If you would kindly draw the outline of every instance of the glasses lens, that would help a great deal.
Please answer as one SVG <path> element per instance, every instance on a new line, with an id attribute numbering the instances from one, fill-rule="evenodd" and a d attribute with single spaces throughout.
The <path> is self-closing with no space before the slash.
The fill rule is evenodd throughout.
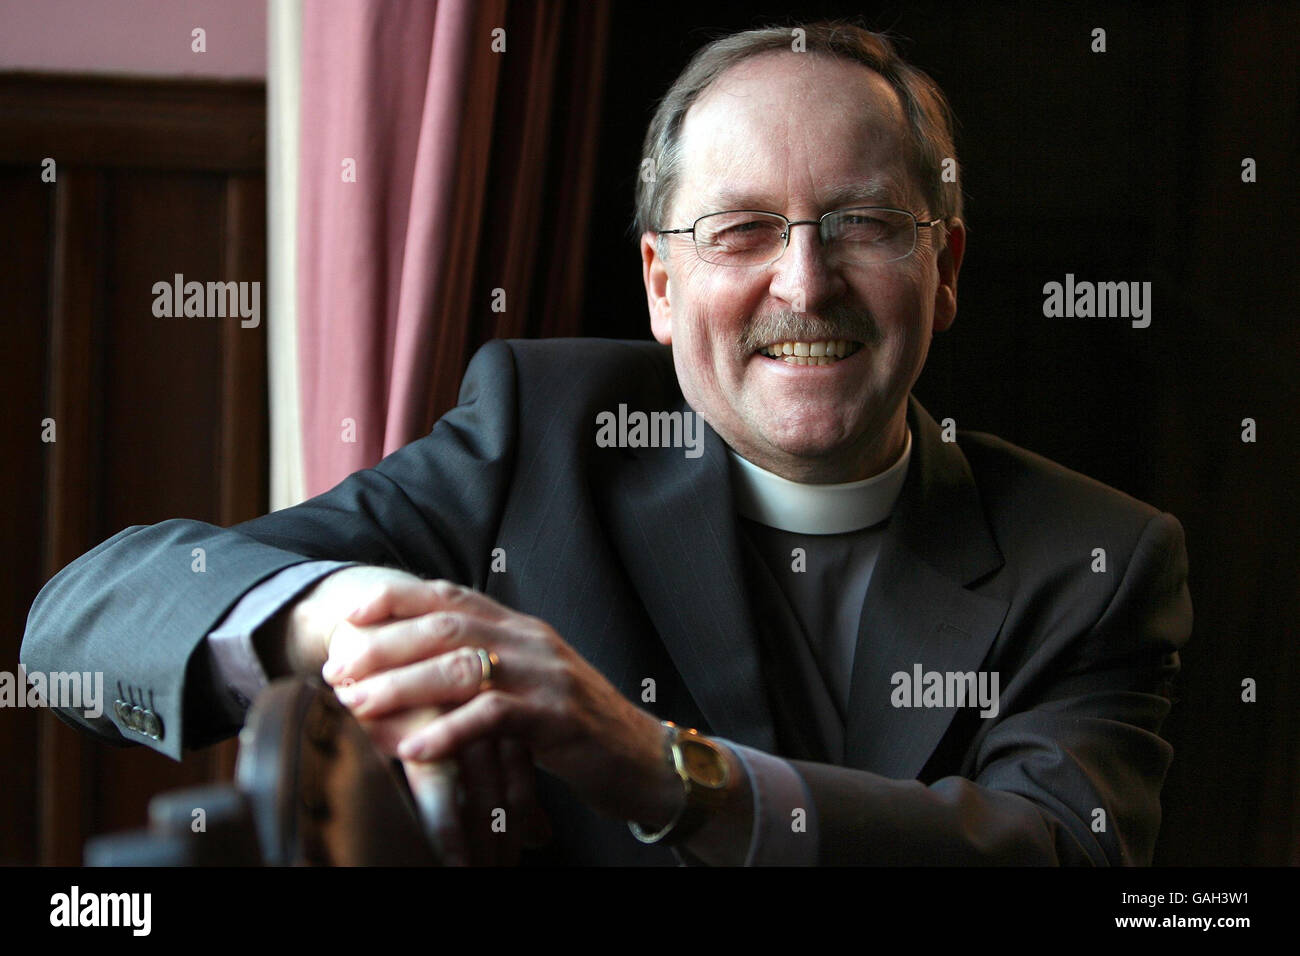
<path id="1" fill-rule="evenodd" d="M 823 238 L 826 243 L 831 244 L 851 261 L 863 263 L 889 262 L 908 256 L 915 248 L 917 232 L 915 219 L 907 212 L 897 210 L 864 207 L 836 211 L 823 221 Z"/>
<path id="2" fill-rule="evenodd" d="M 697 249 L 702 259 L 714 264 L 739 266 L 765 264 L 779 257 L 784 248 L 786 222 L 782 218 L 759 212 L 729 211 L 704 216 L 696 222 L 694 235 Z"/>

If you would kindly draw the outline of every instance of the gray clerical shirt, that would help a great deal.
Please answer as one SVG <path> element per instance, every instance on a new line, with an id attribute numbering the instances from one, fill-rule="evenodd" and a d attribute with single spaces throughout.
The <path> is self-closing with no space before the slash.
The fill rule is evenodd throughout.
<path id="1" fill-rule="evenodd" d="M 781 742 L 789 757 L 841 764 L 853 662 L 865 598 L 879 553 L 883 531 L 905 481 L 911 450 L 910 429 L 901 456 L 889 469 L 873 477 L 849 483 L 822 485 L 796 483 L 769 472 L 731 452 L 732 477 L 743 536 L 750 550 L 749 583 L 769 667 L 775 668 L 773 708 L 786 727 Z"/>

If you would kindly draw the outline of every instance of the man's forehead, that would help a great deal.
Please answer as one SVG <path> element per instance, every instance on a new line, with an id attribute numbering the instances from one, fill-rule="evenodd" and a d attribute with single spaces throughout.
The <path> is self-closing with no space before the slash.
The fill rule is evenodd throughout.
<path id="1" fill-rule="evenodd" d="M 902 104 L 896 92 L 885 77 L 865 64 L 842 57 L 819 53 L 794 53 L 787 51 L 768 51 L 747 58 L 723 70 L 698 97 L 691 111 L 716 101 L 727 112 L 751 104 L 758 110 L 767 112 L 774 91 L 801 105 L 813 108 L 836 102 L 850 102 L 856 107 L 900 122 L 903 118 Z"/>
<path id="2" fill-rule="evenodd" d="M 689 196 L 713 208 L 759 208 L 779 211 L 794 188 L 802 195 L 812 193 L 818 206 L 836 208 L 851 205 L 899 205 L 911 194 L 906 129 L 899 97 L 882 76 L 862 65 L 839 59 L 784 53 L 761 55 L 726 70 L 689 110 L 683 127 L 684 167 L 679 199 Z"/>
<path id="3" fill-rule="evenodd" d="M 815 54 L 767 53 L 749 58 L 726 69 L 704 90 L 688 110 L 684 122 L 684 134 L 697 127 L 708 133 L 720 128 L 746 125 L 795 129 L 809 129 L 830 124 L 859 126 L 883 135 L 903 134 L 906 129 L 905 111 L 898 94 L 882 75 L 863 64 L 841 58 Z"/>
<path id="4" fill-rule="evenodd" d="M 908 185 L 896 176 L 887 174 L 849 180 L 824 185 L 815 189 L 817 205 L 828 210 L 856 205 L 896 205 L 907 201 L 909 194 Z M 752 187 L 729 181 L 699 183 L 696 191 L 698 198 L 708 204 L 727 209 L 766 209 L 775 211 L 775 204 L 782 202 L 785 198 L 760 187 Z"/>

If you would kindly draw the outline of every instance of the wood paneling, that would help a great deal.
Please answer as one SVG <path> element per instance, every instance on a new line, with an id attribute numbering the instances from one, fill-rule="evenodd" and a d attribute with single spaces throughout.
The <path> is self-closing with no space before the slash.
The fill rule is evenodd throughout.
<path id="1" fill-rule="evenodd" d="M 261 84 L 0 74 L 0 187 L 8 232 L 19 240 L 0 282 L 14 348 L 5 350 L 8 467 L 0 480 L 11 501 L 44 503 L 5 515 L 12 537 L 27 552 L 7 550 L 2 601 L 8 623 L 3 651 L 16 664 L 26 610 L 47 577 L 124 526 L 182 516 L 228 525 L 265 512 L 267 470 L 265 288 L 264 90 Z M 143 747 L 121 749 L 99 743 L 44 714 L 9 709 L 0 714 L 0 750 L 19 783 L 0 794 L 0 863 L 78 864 L 86 837 L 145 824 L 148 799 L 157 792 L 231 775 L 233 741 L 175 762 Z M 259 282 L 262 314 L 258 327 L 242 328 L 239 317 L 155 317 L 152 286 L 179 273 L 189 280 Z M 55 418 L 57 442 L 40 442 L 40 420 Z M 41 160 L 56 159 L 56 182 L 41 182 Z"/>
<path id="2" fill-rule="evenodd" d="M 46 464 L 52 447 L 41 443 L 41 422 L 52 413 L 45 401 L 45 355 L 47 346 L 48 282 L 52 191 L 28 172 L 0 166 L 0 206 L 7 216 L 4 267 L 0 269 L 0 313 L 3 317 L 4 342 L 0 350 L 0 379 L 4 384 L 4 414 L 0 416 L 0 440 L 8 453 L 0 472 L 0 543 L 0 670 L 16 673 L 20 642 L 31 600 L 43 581 L 40 553 L 43 527 L 43 489 Z M 35 860 L 39 838 L 37 820 L 39 712 L 25 708 L 0 711 L 0 767 L 5 768 L 6 782 L 0 792 L 0 865 Z"/>
<path id="3" fill-rule="evenodd" d="M 63 163 L 135 169 L 178 169 L 210 172 L 223 176 L 238 172 L 261 174 L 265 166 L 265 92 L 263 83 L 243 81 L 183 81 L 157 79 L 12 73 L 0 75 L 0 154 L 6 162 L 37 163 L 44 157 L 56 157 Z"/>
<path id="4" fill-rule="evenodd" d="M 49 447 L 49 468 L 46 487 L 45 576 L 49 577 L 86 550 L 86 543 L 97 541 L 101 434 L 97 395 L 102 367 L 96 360 L 99 328 L 103 318 L 105 269 L 100 258 L 105 247 L 102 174 L 94 169 L 65 169 L 53 187 L 55 209 L 51 275 L 50 346 L 46 359 L 49 388 L 47 399 L 55 422 L 57 440 Z M 41 725 L 40 822 L 42 860 L 71 861 L 77 860 L 91 817 L 87 769 L 89 746 L 85 738 L 46 714 Z"/>

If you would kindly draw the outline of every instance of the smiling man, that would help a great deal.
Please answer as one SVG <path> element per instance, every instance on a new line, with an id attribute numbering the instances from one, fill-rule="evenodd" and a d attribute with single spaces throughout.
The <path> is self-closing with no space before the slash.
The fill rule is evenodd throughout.
<path id="1" fill-rule="evenodd" d="M 489 342 L 470 363 L 458 405 L 426 436 L 313 500 L 226 530 L 187 520 L 126 529 L 55 576 L 35 602 L 22 652 L 27 668 L 98 669 L 150 702 L 151 734 L 124 720 L 65 715 L 107 737 L 144 743 L 172 756 L 233 732 L 268 675 L 321 672 L 382 748 L 405 759 L 418 797 L 429 764 L 458 761 L 464 802 L 453 823 L 436 820 L 451 858 L 512 863 L 525 844 L 531 861 L 582 863 L 1149 863 L 1172 749 L 1159 735 L 1191 619 L 1182 531 L 1174 517 L 986 434 L 960 433 L 950 441 L 911 394 L 934 333 L 952 325 L 965 239 L 951 130 L 943 94 L 880 36 L 848 25 L 815 24 L 734 34 L 701 49 L 658 107 L 649 130 L 636 210 L 650 321 L 657 343 L 585 340 Z M 685 455 L 670 442 L 597 439 L 599 421 L 705 420 L 701 454 Z M 213 574 L 188 574 L 191 548 L 205 547 Z"/>
<path id="2" fill-rule="evenodd" d="M 878 474 L 900 457 L 906 440 L 906 397 L 923 366 L 933 331 L 947 329 L 956 314 L 956 284 L 964 243 L 959 191 L 922 164 L 898 94 L 882 76 L 851 60 L 790 51 L 786 41 L 783 51 L 750 56 L 721 71 L 689 107 L 674 144 L 665 128 L 652 129 L 650 147 L 669 157 L 670 168 L 643 189 L 639 211 L 646 220 L 694 221 L 690 229 L 665 229 L 643 220 L 642 250 L 653 331 L 657 340 L 671 346 L 682 393 L 732 449 L 751 462 L 798 482 L 841 483 Z M 954 153 L 938 98 L 929 98 L 937 147 L 950 157 Z M 687 71 L 687 89 L 700 83 Z"/>

